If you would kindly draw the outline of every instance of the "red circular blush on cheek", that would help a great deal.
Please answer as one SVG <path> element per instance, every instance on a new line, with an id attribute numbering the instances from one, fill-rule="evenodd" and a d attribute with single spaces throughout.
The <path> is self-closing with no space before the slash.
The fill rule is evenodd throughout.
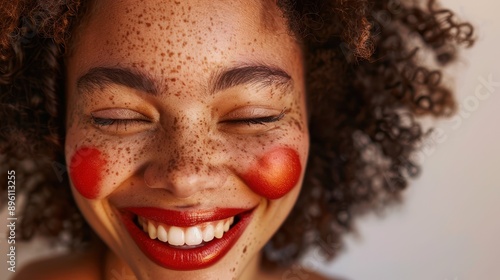
<path id="1" fill-rule="evenodd" d="M 302 169 L 299 156 L 295 150 L 288 148 L 278 148 L 266 154 L 255 162 L 248 171 L 243 176 L 243 178 L 250 188 L 256 193 L 269 199 L 277 199 L 282 197 L 292 190 L 295 187 L 299 180 Z"/>
<path id="2" fill-rule="evenodd" d="M 99 195 L 103 169 L 106 164 L 106 161 L 99 150 L 95 148 L 82 147 L 72 156 L 70 164 L 70 177 L 74 187 L 81 195 L 88 199 L 94 199 Z"/>

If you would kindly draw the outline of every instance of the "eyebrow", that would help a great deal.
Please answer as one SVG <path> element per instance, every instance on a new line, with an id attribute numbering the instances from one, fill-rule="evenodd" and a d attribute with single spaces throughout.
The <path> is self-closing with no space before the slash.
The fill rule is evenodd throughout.
<path id="1" fill-rule="evenodd" d="M 102 88 L 114 84 L 120 85 L 154 95 L 157 95 L 159 91 L 159 87 L 153 78 L 142 72 L 132 70 L 127 68 L 115 67 L 111 68 L 107 67 L 97 67 L 91 69 L 77 80 L 77 88 L 85 93 L 96 89 L 97 88 Z"/>
<path id="2" fill-rule="evenodd" d="M 77 80 L 77 88 L 83 92 L 89 92 L 98 88 L 103 88 L 112 84 L 120 85 L 153 95 L 157 95 L 161 92 L 161 88 L 158 82 L 152 77 L 146 73 L 126 68 L 118 67 L 96 67 L 91 69 Z M 288 73 L 278 67 L 263 65 L 250 65 L 229 68 L 218 71 L 210 78 L 208 87 L 211 94 L 240 85 L 247 84 L 260 84 L 266 87 L 271 85 L 286 86 L 290 86 L 292 78 Z"/>
<path id="3" fill-rule="evenodd" d="M 286 72 L 278 67 L 263 65 L 250 65 L 248 66 L 243 66 L 226 69 L 219 71 L 214 75 L 212 76 L 211 81 L 210 92 L 213 93 L 244 84 L 254 84 L 259 83 L 266 87 L 274 84 L 280 86 L 290 86 L 292 80 L 290 75 Z"/>

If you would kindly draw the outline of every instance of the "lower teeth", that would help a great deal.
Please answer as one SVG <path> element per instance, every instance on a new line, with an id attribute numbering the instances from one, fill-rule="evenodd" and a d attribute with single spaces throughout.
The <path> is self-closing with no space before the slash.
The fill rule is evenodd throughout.
<path id="1" fill-rule="evenodd" d="M 171 246 L 172 247 L 179 249 L 192 249 L 196 248 L 201 247 L 208 243 L 209 242 L 206 242 L 202 241 L 202 243 L 197 245 L 181 245 L 179 246 L 173 245 L 166 243 L 167 244 Z"/>

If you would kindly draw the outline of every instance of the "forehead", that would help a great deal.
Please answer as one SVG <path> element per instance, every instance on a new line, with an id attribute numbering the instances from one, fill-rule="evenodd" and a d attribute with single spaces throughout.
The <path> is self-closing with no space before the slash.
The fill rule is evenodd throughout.
<path id="1" fill-rule="evenodd" d="M 162 55 L 173 57 L 176 53 L 172 51 L 181 47 L 185 50 L 204 49 L 205 53 L 221 53 L 225 50 L 229 51 L 235 48 L 243 48 L 251 46 L 255 49 L 255 44 L 263 45 L 276 43 L 276 39 L 291 39 L 284 19 L 281 12 L 274 2 L 268 1 L 203 1 L 195 0 L 167 1 L 151 0 L 145 1 L 125 0 L 119 1 L 101 0 L 93 2 L 82 24 L 73 31 L 74 37 L 72 48 L 98 49 L 105 45 L 114 45 L 114 50 L 122 53 L 131 53 L 139 50 L 145 53 L 158 52 Z M 108 53 L 99 59 L 106 59 L 114 54 Z"/>
<path id="2" fill-rule="evenodd" d="M 205 24 L 206 26 L 214 24 L 213 20 L 218 21 L 232 22 L 235 25 L 244 25 L 244 23 L 257 24 L 268 26 L 272 26 L 275 22 L 274 16 L 279 16 L 279 10 L 275 3 L 265 0 L 236 0 L 232 1 L 222 0 L 213 1 L 199 0 L 149 0 L 145 1 L 127 0 L 119 0 L 115 1 L 111 0 L 93 0 L 90 9 L 93 20 L 101 19 L 106 21 L 113 20 L 125 25 L 143 24 L 149 27 L 154 22 L 159 22 L 172 23 L 171 28 L 180 27 L 186 27 L 200 23 Z"/>

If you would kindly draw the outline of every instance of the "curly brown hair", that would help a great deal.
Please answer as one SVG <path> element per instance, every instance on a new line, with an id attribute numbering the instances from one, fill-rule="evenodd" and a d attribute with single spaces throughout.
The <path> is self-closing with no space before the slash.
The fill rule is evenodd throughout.
<path id="1" fill-rule="evenodd" d="M 427 115 L 438 117 L 453 114 L 455 107 L 452 92 L 442 84 L 442 69 L 456 58 L 456 46 L 470 47 L 474 42 L 473 27 L 468 23 L 459 23 L 451 11 L 441 8 L 432 0 L 420 6 L 410 1 L 386 0 L 347 0 L 277 0 L 278 4 L 290 27 L 290 31 L 302 45 L 305 64 L 311 146 L 305 178 L 299 199 L 288 218 L 265 248 L 265 265 L 286 265 L 300 257 L 312 245 L 317 245 L 326 256 L 333 257 L 338 251 L 341 235 L 352 229 L 352 218 L 359 213 L 399 200 L 401 191 L 407 186 L 407 179 L 418 175 L 420 166 L 411 158 L 426 134 L 415 117 Z M 53 237 L 55 241 L 76 249 L 90 240 L 91 231 L 75 204 L 70 191 L 63 153 L 65 100 L 64 54 L 68 51 L 72 33 L 85 13 L 89 1 L 68 0 L 48 1 L 26 0 L 22 1 L 3 1 L 0 5 L 0 117 L 4 122 L 0 132 L 0 165 L 3 172 L 14 168 L 18 182 L 18 193 L 23 193 L 26 199 L 20 221 L 20 239 L 28 240 L 36 234 Z M 424 62 L 431 54 L 435 59 Z"/>

